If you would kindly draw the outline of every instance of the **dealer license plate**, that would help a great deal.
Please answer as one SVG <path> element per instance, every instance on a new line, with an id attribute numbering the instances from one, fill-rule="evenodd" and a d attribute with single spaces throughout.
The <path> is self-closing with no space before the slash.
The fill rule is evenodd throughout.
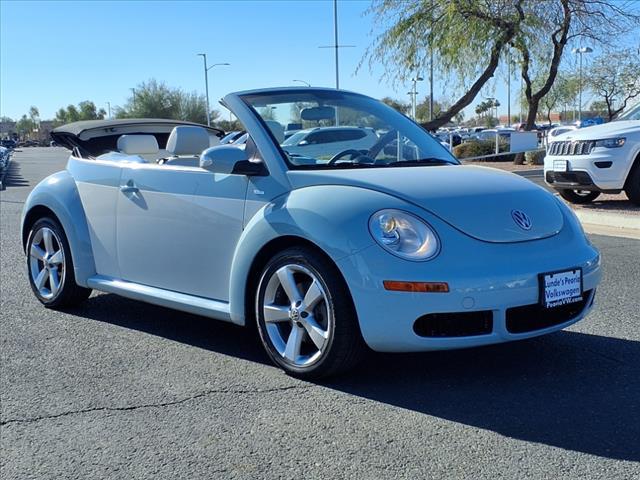
<path id="1" fill-rule="evenodd" d="M 540 299 L 541 303 L 544 308 L 552 308 L 574 303 L 578 302 L 582 300 L 582 271 L 579 267 L 575 269 L 557 272 L 545 273 L 539 275 L 540 281 Z"/>
<path id="2" fill-rule="evenodd" d="M 554 160 L 553 163 L 553 170 L 557 172 L 567 172 L 568 170 L 568 161 L 566 160 Z"/>

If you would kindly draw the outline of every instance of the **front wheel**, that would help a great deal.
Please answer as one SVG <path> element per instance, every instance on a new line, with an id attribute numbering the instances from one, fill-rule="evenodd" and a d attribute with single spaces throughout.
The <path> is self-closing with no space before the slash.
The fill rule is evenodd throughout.
<path id="1" fill-rule="evenodd" d="M 591 202 L 597 198 L 601 193 L 597 191 L 575 190 L 564 189 L 558 191 L 561 197 L 570 202 L 576 204 L 587 204 Z"/>
<path id="2" fill-rule="evenodd" d="M 26 248 L 26 258 L 28 274 L 30 285 L 37 299 L 47 307 L 54 308 L 59 308 L 77 305 L 88 298 L 91 293 L 91 289 L 81 287 L 76 284 L 69 245 L 62 227 L 53 219 L 44 217 L 34 223 L 30 231 Z"/>
<path id="3" fill-rule="evenodd" d="M 272 360 L 289 374 L 303 378 L 319 378 L 347 370 L 358 361 L 365 349 L 364 342 L 361 336 L 353 304 L 344 281 L 332 262 L 311 249 L 296 247 L 279 252 L 267 263 L 261 275 L 256 298 L 256 318 L 261 342 Z"/>

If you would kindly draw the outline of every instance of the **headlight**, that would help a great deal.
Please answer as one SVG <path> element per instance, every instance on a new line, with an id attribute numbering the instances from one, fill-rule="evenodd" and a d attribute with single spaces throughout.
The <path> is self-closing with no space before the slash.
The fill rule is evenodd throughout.
<path id="1" fill-rule="evenodd" d="M 619 138 L 614 138 L 598 140 L 595 141 L 595 147 L 616 148 L 621 147 L 625 144 L 626 138 L 622 137 L 617 137 Z"/>
<path id="2" fill-rule="evenodd" d="M 439 251 L 439 240 L 433 229 L 422 220 L 407 212 L 391 209 L 377 211 L 370 219 L 369 224 L 370 232 L 378 244 L 391 253 L 405 259 L 418 261 L 432 259 Z"/>

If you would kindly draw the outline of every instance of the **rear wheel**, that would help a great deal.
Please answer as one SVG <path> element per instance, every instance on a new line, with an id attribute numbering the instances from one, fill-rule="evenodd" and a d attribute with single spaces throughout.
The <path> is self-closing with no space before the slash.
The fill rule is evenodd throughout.
<path id="1" fill-rule="evenodd" d="M 625 184 L 625 192 L 632 203 L 640 206 L 640 162 L 636 161 L 637 164 L 635 165 L 629 175 Z"/>
<path id="2" fill-rule="evenodd" d="M 599 196 L 601 192 L 596 191 L 576 190 L 563 189 L 558 191 L 561 197 L 570 202 L 576 204 L 587 204 L 593 201 Z"/>
<path id="3" fill-rule="evenodd" d="M 311 249 L 295 247 L 276 254 L 263 269 L 256 298 L 256 316 L 261 343 L 273 361 L 289 374 L 304 378 L 317 378 L 342 372 L 353 366 L 360 358 L 365 349 L 364 342 L 361 337 L 354 308 L 346 286 L 339 272 L 329 260 Z"/>
<path id="4" fill-rule="evenodd" d="M 38 220 L 33 225 L 29 234 L 26 250 L 26 261 L 30 285 L 38 300 L 46 306 L 53 308 L 69 307 L 80 303 L 88 298 L 92 290 L 76 285 L 72 260 L 68 242 L 63 230 L 59 223 L 53 219 L 46 217 Z"/>

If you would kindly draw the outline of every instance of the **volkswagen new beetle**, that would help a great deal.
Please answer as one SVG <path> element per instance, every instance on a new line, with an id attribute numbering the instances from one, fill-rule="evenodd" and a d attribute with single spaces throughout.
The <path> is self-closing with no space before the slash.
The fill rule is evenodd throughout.
<path id="1" fill-rule="evenodd" d="M 61 127 L 52 132 L 53 140 L 73 150 L 65 170 L 44 179 L 29 195 L 21 221 L 29 281 L 37 298 L 47 307 L 64 308 L 87 299 L 92 288 L 241 325 L 255 325 L 268 356 L 288 373 L 309 378 L 337 373 L 353 365 L 367 346 L 376 351 L 403 352 L 471 347 L 527 338 L 562 329 L 583 318 L 591 308 L 600 278 L 600 257 L 569 208 L 550 193 L 517 175 L 487 168 L 463 165 L 416 123 L 375 99 L 345 91 L 301 87 L 249 91 L 227 95 L 221 102 L 235 114 L 248 133 L 245 144 L 219 145 L 223 131 L 178 121 L 145 119 L 79 122 Z M 287 150 L 278 127 L 297 122 L 307 130 L 349 126 L 375 132 L 375 142 L 367 149 L 330 141 L 312 155 Z"/>

